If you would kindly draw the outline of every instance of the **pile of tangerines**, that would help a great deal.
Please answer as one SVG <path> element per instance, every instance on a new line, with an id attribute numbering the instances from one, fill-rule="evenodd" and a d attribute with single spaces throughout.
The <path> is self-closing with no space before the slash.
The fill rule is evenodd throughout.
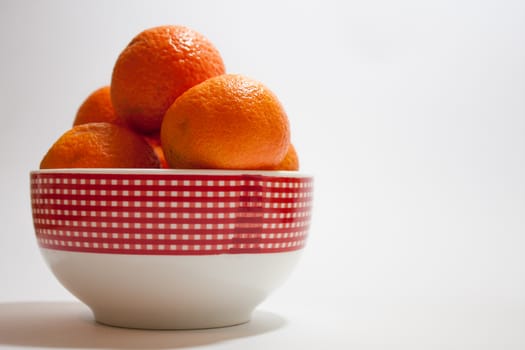
<path id="1" fill-rule="evenodd" d="M 41 161 L 40 168 L 178 168 L 290 170 L 298 170 L 299 166 L 296 152 L 290 141 L 290 128 L 288 118 L 278 98 L 263 84 L 245 76 L 226 73 L 224 64 L 219 52 L 211 42 L 199 32 L 183 26 L 166 25 L 148 29 L 140 33 L 123 49 L 114 66 L 110 86 L 101 87 L 88 96 L 79 108 L 71 129 L 66 132 L 55 142 Z"/>

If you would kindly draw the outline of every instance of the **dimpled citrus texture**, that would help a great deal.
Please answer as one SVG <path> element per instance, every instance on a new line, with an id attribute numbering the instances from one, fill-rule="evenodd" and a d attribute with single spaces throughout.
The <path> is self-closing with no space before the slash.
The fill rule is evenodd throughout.
<path id="1" fill-rule="evenodd" d="M 297 153 L 295 148 L 291 143 L 286 154 L 282 161 L 273 168 L 270 170 L 278 170 L 295 171 L 299 170 L 299 161 Z"/>
<path id="2" fill-rule="evenodd" d="M 124 125 L 124 121 L 116 114 L 111 101 L 110 92 L 110 86 L 104 86 L 91 93 L 84 101 L 79 108 L 74 120 L 73 125 L 77 125 L 94 122 L 108 122 L 121 125 Z"/>
<path id="3" fill-rule="evenodd" d="M 64 168 L 159 168 L 159 161 L 150 145 L 139 135 L 127 128 L 113 124 L 104 122 L 100 123 L 89 123 L 75 126 L 63 134 L 52 146 L 39 164 L 41 169 Z"/>
<path id="4" fill-rule="evenodd" d="M 227 74 L 211 78 L 191 88 L 178 98 L 166 113 L 161 130 L 161 141 L 168 164 L 174 168 L 257 169 L 273 168 L 283 160 L 290 143 L 290 130 L 288 118 L 279 100 L 268 88 L 259 82 L 241 75 Z"/>
<path id="5" fill-rule="evenodd" d="M 166 111 L 179 95 L 191 87 L 211 77 L 225 73 L 224 64 L 219 52 L 208 39 L 201 34 L 184 26 L 167 25 L 148 29 L 138 34 L 120 54 L 114 66 L 111 84 L 111 96 L 116 113 L 125 119 L 132 128 L 141 133 L 148 134 L 158 132 L 164 115 Z"/>

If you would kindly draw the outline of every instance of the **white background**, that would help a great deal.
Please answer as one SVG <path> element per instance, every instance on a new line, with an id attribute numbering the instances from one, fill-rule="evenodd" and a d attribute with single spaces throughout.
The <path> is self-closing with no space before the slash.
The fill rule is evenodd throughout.
<path id="1" fill-rule="evenodd" d="M 67 348 L 174 348 L 201 346 L 208 348 L 315 349 L 524 349 L 525 341 L 525 1 L 294 1 L 0 1 L 0 224 L 0 348 L 35 346 Z M 92 90 L 109 83 L 114 62 L 122 48 L 142 29 L 163 24 L 185 24 L 205 34 L 221 50 L 228 72 L 245 74 L 266 83 L 281 99 L 291 120 L 292 138 L 300 156 L 302 169 L 316 177 L 315 208 L 310 238 L 300 264 L 285 285 L 261 305 L 250 324 L 223 330 L 192 332 L 142 332 L 108 328 L 91 323 L 89 313 L 55 281 L 38 252 L 31 220 L 28 177 L 49 147 L 70 126 L 79 105 Z"/>

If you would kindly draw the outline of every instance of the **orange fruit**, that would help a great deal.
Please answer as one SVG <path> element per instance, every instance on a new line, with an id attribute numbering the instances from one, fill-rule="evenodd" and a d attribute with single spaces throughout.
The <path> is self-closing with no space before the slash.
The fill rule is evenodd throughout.
<path id="1" fill-rule="evenodd" d="M 40 163 L 40 169 L 61 168 L 159 168 L 159 161 L 150 145 L 139 135 L 135 133 L 128 128 L 109 123 L 103 122 L 101 123 L 88 123 L 75 126 L 63 134 L 51 147 Z"/>
<path id="2" fill-rule="evenodd" d="M 166 25 L 148 29 L 138 34 L 120 54 L 114 66 L 111 83 L 111 96 L 117 115 L 122 116 L 130 126 L 140 133 L 147 134 L 158 132 L 161 126 L 163 117 L 166 111 L 179 95 L 191 87 L 211 77 L 225 73 L 224 64 L 219 52 L 208 39 L 198 32 L 183 26 Z"/>
<path id="3" fill-rule="evenodd" d="M 91 93 L 83 102 L 80 106 L 76 114 L 73 125 L 77 125 L 94 122 L 108 122 L 116 124 L 125 125 L 124 121 L 120 118 L 116 114 L 111 101 L 110 92 L 110 86 L 104 86 Z"/>
<path id="4" fill-rule="evenodd" d="M 145 139 L 149 144 L 152 148 L 159 160 L 161 169 L 162 168 L 169 168 L 168 164 L 165 157 L 164 152 L 161 145 L 160 136 L 156 135 L 157 136 L 144 136 Z"/>
<path id="5" fill-rule="evenodd" d="M 110 86 L 105 86 L 96 90 L 83 102 L 78 111 L 75 119 L 73 125 L 77 125 L 95 122 L 107 122 L 119 125 L 126 126 L 124 121 L 116 115 L 110 97 Z M 159 159 L 160 165 L 163 168 L 167 168 L 167 165 L 162 148 L 160 144 L 160 137 L 158 136 L 144 136 L 145 139 L 152 148 Z"/>
<path id="6" fill-rule="evenodd" d="M 174 168 L 258 169 L 273 168 L 281 162 L 289 148 L 290 140 L 290 131 L 288 118 L 281 104 L 275 95 L 262 83 L 240 75 L 226 74 L 211 78 L 189 89 L 176 100 L 166 113 L 161 127 L 161 141 L 168 164 Z"/>
<path id="7" fill-rule="evenodd" d="M 282 161 L 271 170 L 280 170 L 295 171 L 299 170 L 299 161 L 297 153 L 295 148 L 291 143 L 286 154 Z"/>

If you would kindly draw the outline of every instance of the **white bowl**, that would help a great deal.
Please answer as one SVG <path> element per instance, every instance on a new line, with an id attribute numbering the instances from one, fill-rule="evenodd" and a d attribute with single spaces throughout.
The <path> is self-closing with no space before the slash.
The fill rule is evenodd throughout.
<path id="1" fill-rule="evenodd" d="M 313 178 L 294 172 L 254 171 L 106 169 L 65 169 L 35 171 L 31 173 L 31 196 L 36 237 L 42 253 L 51 270 L 66 289 L 91 308 L 97 321 L 106 324 L 124 327 L 156 329 L 186 329 L 220 327 L 247 322 L 257 305 L 286 280 L 299 258 L 307 237 L 311 213 Z"/>

